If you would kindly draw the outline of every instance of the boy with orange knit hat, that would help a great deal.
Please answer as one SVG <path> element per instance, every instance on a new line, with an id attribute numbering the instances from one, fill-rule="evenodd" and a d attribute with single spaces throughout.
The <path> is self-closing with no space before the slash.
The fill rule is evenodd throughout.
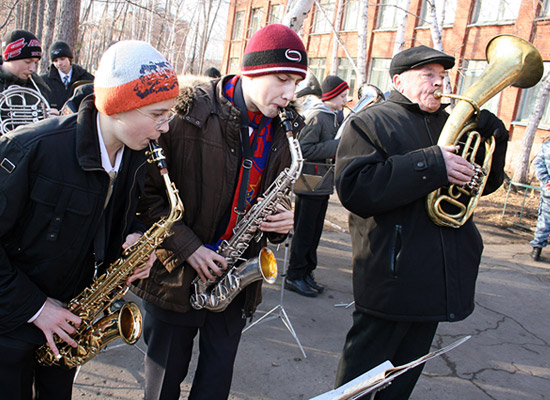
<path id="1" fill-rule="evenodd" d="M 75 369 L 39 366 L 35 360 L 35 350 L 46 341 L 56 355 L 55 335 L 75 348 L 77 343 L 70 337 L 82 320 L 62 306 L 76 296 L 90 284 L 94 275 L 101 275 L 110 264 L 120 257 L 122 250 L 137 240 L 144 228 L 135 218 L 138 199 L 142 192 L 146 160 L 144 148 L 168 129 L 168 123 L 173 117 L 172 108 L 179 90 L 175 71 L 165 58 L 147 43 L 136 41 L 121 41 L 110 47 L 102 57 L 96 74 L 95 94 L 84 99 L 77 113 L 21 127 L 0 137 L 0 355 L 0 389 L 3 399 L 31 398 L 33 389 L 39 399 L 70 399 Z M 154 256 L 131 276 L 129 281 L 146 278 L 154 260 Z"/>

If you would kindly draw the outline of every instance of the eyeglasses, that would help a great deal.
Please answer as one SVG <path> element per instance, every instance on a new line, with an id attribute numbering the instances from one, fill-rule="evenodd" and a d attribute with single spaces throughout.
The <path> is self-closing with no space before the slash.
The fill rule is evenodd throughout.
<path id="1" fill-rule="evenodd" d="M 175 111 L 171 110 L 168 111 L 168 117 L 164 118 L 156 118 L 149 115 L 138 108 L 134 109 L 144 116 L 154 121 L 155 123 L 155 129 L 160 130 L 162 126 L 166 123 L 168 123 L 174 119 L 177 113 Z"/>

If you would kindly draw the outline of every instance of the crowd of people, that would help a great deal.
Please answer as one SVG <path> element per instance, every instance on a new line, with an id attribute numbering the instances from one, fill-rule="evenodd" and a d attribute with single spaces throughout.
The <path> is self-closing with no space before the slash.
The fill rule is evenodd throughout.
<path id="1" fill-rule="evenodd" d="M 340 202 L 350 211 L 354 301 L 353 324 L 346 337 L 335 385 L 340 386 L 387 360 L 398 366 L 428 353 L 439 322 L 463 320 L 473 312 L 476 277 L 484 244 L 472 219 L 459 228 L 436 225 L 425 210 L 425 195 L 448 184 L 467 185 L 474 179 L 474 167 L 451 146 L 437 144 L 449 114 L 445 103 L 433 93 L 442 89 L 446 72 L 455 66 L 455 57 L 425 46 L 414 46 L 393 56 L 389 71 L 393 87 L 387 99 L 353 114 L 338 136 L 344 106 L 349 100 L 350 84 L 336 75 L 329 75 L 321 82 L 319 95 L 303 117 L 293 101 L 298 84 L 307 77 L 308 56 L 301 38 L 287 26 L 272 23 L 256 32 L 246 44 L 239 74 L 222 76 L 216 68 L 209 68 L 202 77 L 178 77 L 167 59 L 148 43 L 130 40 L 115 42 L 105 52 L 93 75 L 75 63 L 70 45 L 58 40 L 49 48 L 50 68 L 46 74 L 36 75 L 42 49 L 37 36 L 19 29 L 3 36 L 0 93 L 15 85 L 39 91 L 48 101 L 46 119 L 26 123 L 0 136 L 0 387 L 3 399 L 70 399 L 75 368 L 43 365 L 36 360 L 36 349 L 46 342 L 56 356 L 60 342 L 79 346 L 72 336 L 83 320 L 64 306 L 98 277 L 150 227 L 170 212 L 171 205 L 156 164 L 146 164 L 146 149 L 152 140 L 163 148 L 170 177 L 181 197 L 184 212 L 168 237 L 143 265 L 138 266 L 126 284 L 144 301 L 145 399 L 178 399 L 193 353 L 193 343 L 198 333 L 198 361 L 189 399 L 228 399 L 241 332 L 261 301 L 262 280 L 251 282 L 223 310 L 195 309 L 190 302 L 197 279 L 215 288 L 229 267 L 227 258 L 216 250 L 233 236 L 235 227 L 291 162 L 292 152 L 286 135 L 290 132 L 299 140 L 304 160 L 303 174 L 296 182 L 295 205 L 287 195 L 263 218 L 243 258 L 252 258 L 268 243 L 282 243 L 293 230 L 286 288 L 306 297 L 318 297 L 328 284 L 314 274 L 328 200 L 335 186 Z M 495 138 L 496 146 L 484 195 L 502 185 L 508 133 L 502 121 L 489 111 L 481 111 L 477 128 L 484 140 Z M 390 387 L 377 393 L 375 399 L 408 399 L 423 369 L 418 366 L 395 380 Z M 548 229 L 532 243 L 539 256 L 548 239 Z M 281 121 L 282 109 L 291 120 Z"/>

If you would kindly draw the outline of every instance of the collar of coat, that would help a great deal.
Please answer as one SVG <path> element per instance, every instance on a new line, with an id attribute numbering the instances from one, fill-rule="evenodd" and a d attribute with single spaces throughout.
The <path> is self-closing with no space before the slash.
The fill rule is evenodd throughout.
<path id="1" fill-rule="evenodd" d="M 438 110 L 432 113 L 421 110 L 418 103 L 414 103 L 404 95 L 396 90 L 392 90 L 389 95 L 387 100 L 401 105 L 402 106 L 412 112 L 428 115 L 435 115 L 440 113 L 444 111 L 449 104 L 445 103 L 441 104 Z"/>

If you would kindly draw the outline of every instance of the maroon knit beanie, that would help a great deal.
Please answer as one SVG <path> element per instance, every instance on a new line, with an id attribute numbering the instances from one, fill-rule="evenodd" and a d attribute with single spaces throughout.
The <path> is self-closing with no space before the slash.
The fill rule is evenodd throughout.
<path id="1" fill-rule="evenodd" d="M 307 54 L 303 43 L 299 36 L 291 29 L 286 26 L 279 24 L 271 24 L 257 31 L 251 38 L 245 49 L 241 70 L 242 75 L 253 77 L 271 74 L 282 73 L 295 74 L 305 78 L 307 71 Z"/>
<path id="2" fill-rule="evenodd" d="M 322 95 L 321 100 L 324 101 L 329 100 L 337 96 L 349 88 L 348 83 L 337 76 L 333 75 L 328 75 L 324 80 L 321 85 L 322 91 Z"/>
<path id="3" fill-rule="evenodd" d="M 2 59 L 5 61 L 11 61 L 30 58 L 41 58 L 42 55 L 42 51 L 40 43 L 35 35 L 30 32 L 23 30 L 15 30 L 7 33 L 2 40 Z"/>

